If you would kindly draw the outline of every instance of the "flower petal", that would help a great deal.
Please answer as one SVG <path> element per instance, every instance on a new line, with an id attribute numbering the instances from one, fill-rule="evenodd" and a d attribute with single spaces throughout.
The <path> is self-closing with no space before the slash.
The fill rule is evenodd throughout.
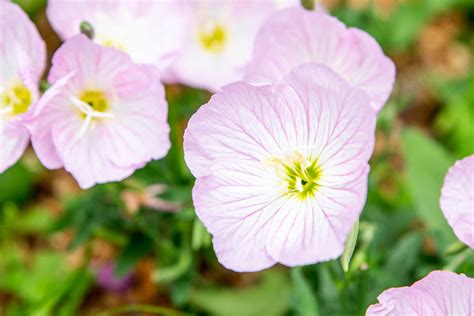
<path id="1" fill-rule="evenodd" d="M 30 135 L 28 131 L 24 125 L 17 122 L 6 123 L 0 122 L 0 173 L 2 173 L 7 169 L 16 163 L 20 158 L 28 145 Z"/>
<path id="2" fill-rule="evenodd" d="M 253 57 L 247 68 L 245 78 L 251 82 L 260 83 L 277 82 L 293 68 L 302 64 L 311 62 L 324 64 L 330 67 L 351 84 L 364 90 L 370 97 L 372 107 L 377 111 L 381 109 L 391 92 L 395 76 L 395 68 L 393 62 L 384 55 L 380 47 L 368 34 L 356 29 L 349 29 L 338 20 L 324 13 L 306 10 L 302 8 L 292 8 L 274 13 L 261 28 L 256 38 Z"/>
<path id="3" fill-rule="evenodd" d="M 398 315 L 444 315 L 448 316 L 463 315 L 470 315 L 474 307 L 474 279 L 467 277 L 462 274 L 457 274 L 446 271 L 433 271 L 424 278 L 416 282 L 410 287 L 393 288 L 385 291 L 378 297 L 379 303 L 369 307 L 366 313 L 367 316 Z"/>
<path id="4" fill-rule="evenodd" d="M 470 247 L 474 249 L 474 160 L 474 154 L 457 162 L 450 169 L 445 179 L 441 194 L 440 202 L 443 213 L 454 232 L 459 239 Z"/>
<path id="5" fill-rule="evenodd" d="M 274 194 L 275 190 L 275 181 L 261 169 L 258 162 L 250 161 L 237 161 L 229 159 L 214 163 L 210 168 L 210 175 L 197 179 L 193 192 L 193 199 L 197 214 L 209 231 L 214 236 L 213 240 L 214 248 L 220 262 L 226 267 L 238 272 L 249 271 L 257 271 L 272 266 L 275 262 L 266 254 L 265 247 L 267 230 L 272 217 L 286 204 L 285 200 Z"/>

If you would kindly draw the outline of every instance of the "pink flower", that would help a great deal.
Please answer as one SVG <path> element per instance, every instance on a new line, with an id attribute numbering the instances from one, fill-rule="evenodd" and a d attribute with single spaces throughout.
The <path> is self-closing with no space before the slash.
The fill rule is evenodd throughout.
<path id="1" fill-rule="evenodd" d="M 455 234 L 459 239 L 470 247 L 474 249 L 474 154 L 459 161 L 457 161 L 455 165 L 451 167 L 445 179 L 441 194 L 440 202 L 442 210 L 449 224 L 453 229 Z"/>
<path id="2" fill-rule="evenodd" d="M 189 122 L 184 139 L 185 159 L 196 180 L 193 197 L 196 213 L 213 236 L 214 249 L 220 262 L 228 268 L 237 271 L 258 271 L 279 262 L 289 266 L 296 266 L 329 260 L 340 256 L 351 228 L 360 215 L 365 202 L 369 167 L 368 162 L 374 145 L 375 114 L 365 93 L 349 85 L 327 66 L 310 64 L 295 68 L 278 84 L 256 87 L 242 82 L 229 85 L 213 96 L 208 104 L 202 106 Z"/>
<path id="3" fill-rule="evenodd" d="M 68 0 L 48 0 L 47 13 L 50 23 L 63 40 L 69 39 L 80 32 L 80 22 L 87 21 L 93 26 L 95 35 L 94 41 L 105 46 L 112 46 L 128 53 L 135 62 L 153 64 L 163 70 L 173 59 L 184 38 L 185 32 L 183 18 L 178 6 L 170 1 L 141 0 L 137 1 L 125 0 L 106 1 L 88 0 L 74 1 Z"/>
<path id="4" fill-rule="evenodd" d="M 58 49 L 53 58 L 51 70 L 48 79 L 53 85 L 42 97 L 38 104 L 32 126 L 32 142 L 38 156 L 46 168 L 55 169 L 64 166 L 76 179 L 82 188 L 88 188 L 96 184 L 124 179 L 151 160 L 164 157 L 170 146 L 167 119 L 167 104 L 157 68 L 151 66 L 134 64 L 126 54 L 114 48 L 108 48 L 95 44 L 81 34 L 69 40 Z"/>
<path id="5" fill-rule="evenodd" d="M 251 1 L 231 0 L 225 1 L 212 0 L 208 1 L 191 1 L 181 6 L 181 13 L 187 17 L 186 27 L 187 37 L 178 57 L 171 67 L 171 73 L 176 81 L 184 84 L 216 91 L 223 85 L 243 79 L 243 71 L 245 66 L 250 60 L 254 39 L 259 28 L 270 14 L 275 12 L 277 8 L 296 4 L 297 0 L 267 0 Z"/>
<path id="6" fill-rule="evenodd" d="M 406 315 L 415 316 L 436 315 L 451 316 L 471 315 L 474 310 L 474 279 L 467 277 L 463 274 L 458 274 L 446 271 L 433 271 L 424 278 L 416 282 L 409 287 L 392 288 L 383 292 L 378 298 L 379 303 L 369 307 L 366 313 L 367 316 L 397 315 L 402 316 Z"/>
<path id="7" fill-rule="evenodd" d="M 372 107 L 377 111 L 381 109 L 391 92 L 395 76 L 395 68 L 393 62 L 385 56 L 377 43 L 370 35 L 356 28 L 348 28 L 335 18 L 321 12 L 309 11 L 302 8 L 292 8 L 275 13 L 264 24 L 256 37 L 252 60 L 249 64 L 246 71 L 246 80 L 255 83 L 266 83 L 277 82 L 295 66 L 305 63 L 321 63 L 330 67 L 352 85 L 359 87 L 369 95 Z"/>
<path id="8" fill-rule="evenodd" d="M 0 136 L 0 173 L 2 173 L 19 159 L 28 145 L 30 136 L 25 121 L 29 110 L 38 99 L 38 85 L 46 64 L 46 52 L 45 45 L 36 28 L 25 13 L 15 4 L 8 2 L 0 1 L 0 8 Z"/>

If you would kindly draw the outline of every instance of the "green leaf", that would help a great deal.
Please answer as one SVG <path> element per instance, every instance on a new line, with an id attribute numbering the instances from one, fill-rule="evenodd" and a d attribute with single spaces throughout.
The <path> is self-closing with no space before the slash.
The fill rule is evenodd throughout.
<path id="1" fill-rule="evenodd" d="M 284 315 L 288 309 L 288 295 L 290 290 L 287 277 L 284 272 L 276 270 L 268 270 L 262 273 L 263 278 L 260 284 L 248 288 L 240 289 L 213 288 L 211 289 L 197 289 L 191 294 L 190 303 L 211 315 L 228 316 L 237 316 L 241 315 L 252 316 L 257 316 L 262 315 L 269 316 Z"/>
<path id="2" fill-rule="evenodd" d="M 192 249 L 195 251 L 199 250 L 199 249 L 208 247 L 210 243 L 211 238 L 210 235 L 202 223 L 198 218 L 195 218 L 193 226 L 192 237 Z"/>
<path id="3" fill-rule="evenodd" d="M 412 232 L 401 239 L 392 250 L 388 257 L 386 265 L 386 270 L 387 276 L 391 278 L 395 282 L 402 284 L 409 279 L 410 272 L 415 268 L 418 262 L 422 244 L 423 238 L 422 234 L 419 232 Z"/>
<path id="4" fill-rule="evenodd" d="M 402 136 L 402 142 L 406 166 L 406 179 L 419 218 L 423 220 L 428 227 L 433 237 L 435 237 L 437 244 L 443 248 L 455 240 L 451 229 L 447 223 L 441 211 L 439 204 L 440 193 L 444 178 L 450 166 L 454 163 L 454 159 L 437 143 L 420 132 L 414 129 L 406 129 Z"/>
<path id="5" fill-rule="evenodd" d="M 33 187 L 34 175 L 31 171 L 25 168 L 21 162 L 19 162 L 0 175 L 0 204 L 6 202 L 10 201 L 14 202 L 23 203 L 31 196 Z"/>
<path id="6" fill-rule="evenodd" d="M 349 268 L 350 261 L 354 251 L 357 241 L 358 234 L 359 228 L 359 221 L 357 220 L 352 229 L 346 242 L 344 251 L 341 257 L 341 264 L 344 271 L 344 272 L 348 272 Z"/>
<path id="7" fill-rule="evenodd" d="M 292 295 L 294 303 L 294 309 L 297 315 L 306 316 L 319 316 L 319 310 L 317 301 L 316 297 L 312 291 L 311 288 L 304 275 L 301 267 L 291 269 L 290 276 L 293 284 Z"/>
<path id="8" fill-rule="evenodd" d="M 116 273 L 118 277 L 121 277 L 131 270 L 138 261 L 149 253 L 153 246 L 152 240 L 146 236 L 142 234 L 136 234 L 132 236 L 129 242 L 126 246 L 122 251 L 118 258 L 116 265 Z"/>
<path id="9" fill-rule="evenodd" d="M 21 218 L 15 224 L 15 230 L 19 232 L 24 234 L 41 233 L 47 232 L 54 222 L 55 218 L 49 210 L 40 208 L 35 208 L 37 209 L 32 209 L 25 213 L 21 214 Z"/>

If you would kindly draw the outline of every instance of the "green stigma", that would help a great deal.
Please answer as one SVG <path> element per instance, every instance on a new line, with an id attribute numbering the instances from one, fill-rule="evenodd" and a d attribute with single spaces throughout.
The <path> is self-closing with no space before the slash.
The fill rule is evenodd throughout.
<path id="1" fill-rule="evenodd" d="M 284 183 L 285 190 L 284 194 L 297 197 L 303 200 L 307 198 L 314 197 L 319 187 L 319 181 L 322 173 L 319 165 L 317 159 L 306 159 L 300 153 L 296 153 L 290 158 L 282 159 L 272 158 L 266 161 L 268 162 L 273 166 Z"/>

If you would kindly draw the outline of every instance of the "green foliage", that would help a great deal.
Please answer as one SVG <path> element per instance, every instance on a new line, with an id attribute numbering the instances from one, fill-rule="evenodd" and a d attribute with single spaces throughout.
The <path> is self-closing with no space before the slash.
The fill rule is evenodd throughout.
<path id="1" fill-rule="evenodd" d="M 436 119 L 436 127 L 443 139 L 459 159 L 474 153 L 474 74 L 471 77 L 460 81 L 445 83 L 441 83 L 435 84 L 441 93 L 441 97 L 445 100 L 446 105 L 440 112 Z"/>
<path id="2" fill-rule="evenodd" d="M 270 270 L 263 273 L 261 282 L 254 286 L 239 290 L 232 290 L 221 288 L 198 289 L 193 292 L 191 296 L 191 303 L 200 309 L 205 311 L 212 315 L 229 316 L 248 315 L 246 316 L 258 315 L 275 316 L 284 314 L 288 308 L 288 301 L 287 297 L 290 289 L 288 285 L 288 279 L 285 272 L 274 270 Z"/>
<path id="3" fill-rule="evenodd" d="M 291 269 L 290 274 L 292 285 L 291 298 L 292 296 L 292 306 L 295 311 L 297 315 L 304 316 L 316 316 L 320 315 L 319 310 L 318 303 L 309 283 L 304 276 L 302 268 L 299 267 Z"/>
<path id="4" fill-rule="evenodd" d="M 343 253 L 341 257 L 341 262 L 343 270 L 346 272 L 349 270 L 349 266 L 352 255 L 356 246 L 359 228 L 359 222 L 357 221 L 354 225 L 352 229 L 346 242 L 345 248 Z"/>
<path id="5" fill-rule="evenodd" d="M 419 216 L 425 222 L 436 241 L 439 247 L 444 248 L 455 239 L 452 231 L 442 213 L 439 204 L 439 199 L 442 185 L 446 174 L 449 168 L 454 162 L 454 158 L 449 155 L 441 146 L 417 130 L 406 128 L 402 136 L 403 146 L 406 162 L 406 179 L 412 193 L 413 201 Z"/>
<path id="6" fill-rule="evenodd" d="M 8 202 L 24 203 L 32 195 L 33 191 L 33 183 L 36 176 L 20 162 L 15 165 L 3 173 L 0 178 L 0 206 L 5 203 Z"/>

